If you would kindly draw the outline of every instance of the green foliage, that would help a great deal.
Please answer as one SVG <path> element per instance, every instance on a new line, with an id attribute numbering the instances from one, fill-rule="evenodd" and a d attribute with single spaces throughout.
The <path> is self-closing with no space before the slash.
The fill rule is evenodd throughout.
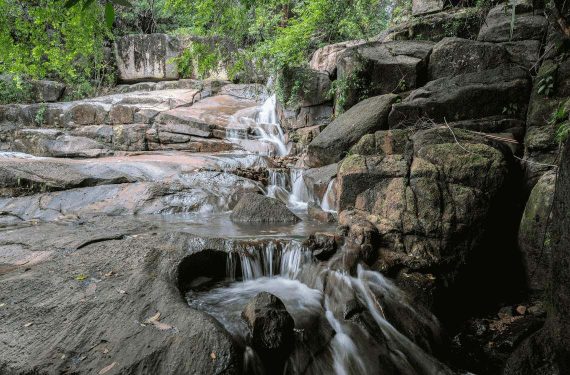
<path id="1" fill-rule="evenodd" d="M 516 103 L 510 103 L 505 107 L 503 107 L 502 114 L 504 115 L 511 116 L 515 116 L 518 114 L 519 110 L 518 104 Z"/>
<path id="2" fill-rule="evenodd" d="M 545 76 L 544 76 L 539 80 L 537 93 L 545 96 L 548 97 L 552 95 L 554 91 L 554 78 L 553 74 L 549 74 Z"/>
<path id="3" fill-rule="evenodd" d="M 553 112 L 549 121 L 550 126 L 555 126 L 556 130 L 555 136 L 558 142 L 564 142 L 570 135 L 570 100 L 561 103 Z"/>
<path id="4" fill-rule="evenodd" d="M 0 21 L 0 68 L 2 72 L 35 79 L 44 78 L 60 80 L 67 84 L 69 92 L 73 92 L 75 87 L 84 87 L 88 84 L 96 89 L 106 82 L 109 69 L 104 60 L 104 48 L 107 38 L 112 38 L 102 19 L 103 15 L 98 1 L 91 2 L 85 9 L 78 6 L 66 8 L 63 0 L 41 0 L 26 2 L 14 0 L 0 0 L 0 10 L 3 15 Z"/>
<path id="5" fill-rule="evenodd" d="M 254 81 L 260 75 L 268 75 L 289 67 L 297 67 L 306 64 L 311 52 L 324 45 L 344 40 L 368 37 L 376 34 L 386 26 L 389 17 L 386 4 L 383 0 L 269 0 L 263 1 L 241 0 L 204 0 L 200 1 L 166 0 L 169 12 L 186 15 L 189 26 L 177 31 L 191 36 L 194 50 L 197 44 L 201 45 L 198 53 L 185 56 L 193 58 L 192 65 L 202 74 L 206 74 L 222 65 L 226 67 L 231 78 L 239 77 Z M 191 62 L 185 62 L 181 67 L 186 71 Z"/>
<path id="6" fill-rule="evenodd" d="M 329 95 L 335 97 L 335 117 L 345 112 L 347 106 L 366 99 L 370 96 L 370 92 L 374 89 L 367 80 L 362 77 L 362 72 L 364 68 L 361 62 L 357 62 L 356 65 L 350 74 L 344 78 L 340 78 L 334 81 L 333 81 Z M 355 93 L 358 93 L 358 97 L 354 97 Z M 401 83 L 405 85 L 405 81 L 402 80 Z"/>
<path id="7" fill-rule="evenodd" d="M 15 75 L 15 76 L 0 78 L 0 104 L 17 103 L 26 102 L 30 102 L 33 96 L 32 89 L 30 83 L 22 79 L 19 75 Z"/>
<path id="8" fill-rule="evenodd" d="M 39 108 L 34 118 L 35 123 L 39 126 L 41 126 L 44 124 L 46 111 L 47 111 L 47 105 L 44 103 L 42 103 Z"/>

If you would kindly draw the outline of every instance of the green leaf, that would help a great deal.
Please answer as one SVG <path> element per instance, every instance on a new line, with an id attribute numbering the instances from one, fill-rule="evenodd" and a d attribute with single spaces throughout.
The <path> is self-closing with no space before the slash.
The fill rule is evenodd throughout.
<path id="1" fill-rule="evenodd" d="M 105 6 L 105 20 L 108 28 L 110 29 L 112 28 L 115 17 L 115 13 L 113 5 L 111 3 L 107 3 Z"/>
<path id="2" fill-rule="evenodd" d="M 132 7 L 132 4 L 127 0 L 111 0 L 113 3 L 124 6 L 128 7 Z"/>
<path id="3" fill-rule="evenodd" d="M 67 0 L 65 4 L 64 5 L 65 8 L 70 8 L 76 5 L 80 0 Z"/>
<path id="4" fill-rule="evenodd" d="M 86 0 L 83 5 L 83 10 L 87 9 L 94 1 L 95 0 Z"/>

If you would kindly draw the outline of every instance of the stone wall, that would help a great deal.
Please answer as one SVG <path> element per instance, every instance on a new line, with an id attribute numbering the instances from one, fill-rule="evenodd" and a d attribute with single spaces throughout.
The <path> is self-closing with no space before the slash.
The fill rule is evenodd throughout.
<path id="1" fill-rule="evenodd" d="M 167 80 L 178 79 L 178 75 L 177 64 L 171 60 L 180 54 L 181 50 L 180 42 L 176 38 L 163 34 L 148 34 L 146 35 L 128 35 L 118 39 L 115 44 L 115 51 L 119 76 L 119 80 L 126 82 L 130 82 L 154 80 Z"/>

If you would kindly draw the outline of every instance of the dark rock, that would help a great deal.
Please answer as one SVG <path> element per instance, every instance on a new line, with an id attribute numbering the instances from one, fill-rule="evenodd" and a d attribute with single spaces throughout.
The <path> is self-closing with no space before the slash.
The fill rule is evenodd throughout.
<path id="1" fill-rule="evenodd" d="M 345 157 L 350 147 L 357 143 L 360 138 L 365 135 L 381 129 L 385 129 L 387 125 L 386 120 L 392 105 L 397 99 L 396 95 L 389 94 L 375 97 L 362 101 L 348 111 L 337 118 L 329 125 L 312 141 L 308 147 L 307 158 L 307 164 L 311 167 L 319 167 L 335 163 Z"/>
<path id="2" fill-rule="evenodd" d="M 438 13 L 425 15 L 418 17 L 414 17 L 407 21 L 399 24 L 388 32 L 383 40 L 428 40 L 437 42 L 446 37 L 456 37 L 470 39 L 476 39 L 481 26 L 481 10 L 477 8 L 470 8 L 454 7 Z"/>
<path id="3" fill-rule="evenodd" d="M 293 349 L 294 339 L 294 320 L 287 311 L 283 303 L 278 297 L 266 292 L 261 292 L 254 297 L 246 306 L 242 312 L 242 317 L 246 322 L 250 330 L 251 336 L 251 344 L 253 348 L 261 358 L 268 373 L 281 373 L 284 363 Z"/>
<path id="4" fill-rule="evenodd" d="M 506 49 L 500 45 L 457 38 L 445 38 L 434 46 L 429 63 L 429 80 L 435 80 L 447 76 L 451 77 L 467 73 L 479 72 L 484 70 L 493 69 L 508 63 L 510 59 Z"/>
<path id="5" fill-rule="evenodd" d="M 283 71 L 279 77 L 283 90 L 283 99 L 286 105 L 290 102 L 297 103 L 301 107 L 308 107 L 322 104 L 330 101 L 329 94 L 331 83 L 328 73 L 306 68 L 291 68 Z"/>
<path id="6" fill-rule="evenodd" d="M 516 14 L 513 33 L 511 38 L 511 5 L 500 4 L 491 9 L 480 31 L 477 39 L 481 41 L 494 42 L 504 42 L 526 40 L 532 39 L 537 40 L 542 40 L 546 32 L 548 23 L 544 16 L 534 13 L 527 13 L 520 12 Z"/>
<path id="7" fill-rule="evenodd" d="M 527 129 L 524 142 L 525 146 L 524 158 L 530 162 L 525 164 L 526 184 L 529 192 L 542 174 L 551 169 L 554 164 L 559 160 L 559 143 L 555 137 L 558 121 L 552 121 L 553 114 L 561 108 L 570 108 L 570 59 L 565 54 L 543 62 L 535 79 L 530 100 L 527 116 Z M 548 92 L 538 92 L 540 88 L 550 84 L 554 86 Z"/>
<path id="8" fill-rule="evenodd" d="M 339 237 L 332 233 L 318 232 L 309 237 L 307 245 L 308 245 L 316 259 L 321 261 L 325 261 L 329 259 L 336 253 L 338 245 Z"/>
<path id="9" fill-rule="evenodd" d="M 301 220 L 294 214 L 290 211 L 284 203 L 276 199 L 253 193 L 249 193 L 242 196 L 238 203 L 236 204 L 230 217 L 233 222 L 244 223 L 252 222 L 279 223 L 295 223 Z"/>
<path id="10" fill-rule="evenodd" d="M 443 78 L 430 82 L 422 88 L 415 90 L 403 101 L 394 105 L 389 117 L 388 123 L 390 128 L 398 128 L 416 125 L 428 119 L 438 122 L 449 121 L 456 121 L 500 115 L 507 115 L 512 118 L 524 118 L 531 88 L 527 72 L 522 68 L 507 65 L 494 69 L 461 75 L 451 78 Z"/>
<path id="11" fill-rule="evenodd" d="M 281 125 L 286 129 L 296 129 L 321 125 L 327 125 L 332 119 L 333 111 L 330 94 L 331 82 L 328 73 L 306 68 L 292 68 L 282 71 L 279 77 L 279 81 L 282 87 L 283 93 L 278 99 L 277 110 Z"/>
<path id="12" fill-rule="evenodd" d="M 362 91 L 366 91 L 368 96 L 403 92 L 421 86 L 426 81 L 427 61 L 433 46 L 433 42 L 425 41 L 395 41 L 391 42 L 371 42 L 348 48 L 339 59 L 337 66 L 337 79 L 345 82 L 343 90 L 344 103 L 337 102 L 337 110 L 345 110 L 359 102 L 362 95 Z"/>
<path id="13" fill-rule="evenodd" d="M 532 292 L 541 292 L 547 289 L 552 257 L 552 241 L 549 226 L 551 223 L 552 204 L 556 179 L 556 173 L 545 173 L 534 187 L 528 200 L 521 222 L 519 230 L 518 241 L 525 270 L 528 286 Z"/>
<path id="14" fill-rule="evenodd" d="M 509 55 L 510 61 L 515 64 L 519 65 L 529 70 L 538 70 L 538 62 L 540 57 L 541 45 L 541 41 L 535 40 L 521 40 L 523 41 L 518 41 L 499 43 L 500 46 L 504 47 Z"/>
<path id="15" fill-rule="evenodd" d="M 309 217 L 315 220 L 322 222 L 328 223 L 332 223 L 336 222 L 335 216 L 330 212 L 325 211 L 320 207 L 316 204 L 312 202 L 311 201 L 308 205 L 308 210 L 307 212 Z"/>
<path id="16" fill-rule="evenodd" d="M 545 326 L 522 343 L 509 359 L 504 370 L 504 375 L 561 374 L 567 372 L 570 367 L 570 325 L 567 314 L 570 309 L 570 265 L 568 261 L 570 257 L 570 141 L 565 143 L 557 179 L 553 204 L 551 235 L 552 247 L 552 266 L 549 278 L 551 289 L 547 296 L 549 309 Z"/>
<path id="17" fill-rule="evenodd" d="M 21 249 L 12 249 L 11 254 L 16 254 L 12 270 L 0 266 L 0 287 L 2 291 L 2 324 L 0 328 L 0 374 L 29 374 L 39 371 L 56 374 L 68 373 L 97 374 L 114 363 L 111 373 L 138 374 L 241 373 L 242 352 L 223 328 L 207 314 L 189 308 L 178 288 L 178 267 L 188 255 L 206 248 L 223 251 L 225 240 L 199 239 L 191 235 L 158 229 L 155 219 L 105 218 L 67 225 L 53 223 L 15 228 L 8 233 L 4 230 L 0 244 L 0 252 L 5 254 L 7 241 L 19 241 Z M 149 322 L 158 312 L 160 318 Z"/>
<path id="18" fill-rule="evenodd" d="M 31 82 L 33 94 L 36 102 L 57 102 L 62 96 L 65 89 L 66 88 L 64 84 L 55 81 L 45 80 L 33 80 Z"/>
<path id="19" fill-rule="evenodd" d="M 336 164 L 331 164 L 323 167 L 309 169 L 305 170 L 303 175 L 303 179 L 308 190 L 313 196 L 318 197 L 322 201 L 326 192 L 328 186 L 331 180 L 336 176 L 338 165 Z"/>
<path id="20" fill-rule="evenodd" d="M 350 227 L 349 235 L 374 243 L 371 260 L 374 266 L 397 277 L 402 268 L 408 273 L 420 272 L 432 274 L 437 290 L 434 294 L 434 308 L 448 306 L 449 301 L 442 292 L 453 285 L 466 264 L 488 263 L 483 253 L 494 257 L 496 264 L 509 264 L 513 270 L 508 282 L 503 280 L 504 270 L 497 266 L 487 274 L 487 280 L 499 280 L 501 293 L 519 277 L 515 262 L 510 259 L 516 237 L 516 226 L 503 226 L 515 211 L 503 194 L 512 194 L 512 184 L 517 175 L 509 148 L 457 129 L 454 135 L 445 127 L 418 132 L 401 130 L 382 131 L 366 136 L 351 150 L 351 154 L 340 165 L 337 177 L 339 204 L 339 223 Z M 478 305 L 475 301 L 483 296 L 472 293 L 471 304 Z M 483 300 L 491 300 L 490 294 L 486 293 Z M 465 297 L 465 290 L 456 291 Z M 487 238 L 494 238 L 489 244 Z M 499 234 L 503 240 L 497 241 Z"/>
<path id="21" fill-rule="evenodd" d="M 523 340 L 542 327 L 543 320 L 534 316 L 503 316 L 502 318 L 486 319 L 470 319 L 453 339 L 451 347 L 451 355 L 453 363 L 457 366 L 475 373 L 488 374 L 500 374 L 509 356 Z"/>

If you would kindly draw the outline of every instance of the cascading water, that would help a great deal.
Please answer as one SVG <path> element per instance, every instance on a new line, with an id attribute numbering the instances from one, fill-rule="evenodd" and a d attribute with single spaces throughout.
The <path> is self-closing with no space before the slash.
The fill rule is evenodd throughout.
<path id="1" fill-rule="evenodd" d="M 280 298 L 293 318 L 297 332 L 295 348 L 286 367 L 288 374 L 340 374 L 347 375 L 371 373 L 426 374 L 451 374 L 446 368 L 395 327 L 389 320 L 398 319 L 398 315 L 406 313 L 422 326 L 421 332 L 432 330 L 436 334 L 439 326 L 433 316 L 416 310 L 406 302 L 401 291 L 378 272 L 367 270 L 361 264 L 356 267 L 356 276 L 350 276 L 342 266 L 339 270 L 339 259 L 344 259 L 344 247 L 328 263 L 316 263 L 311 252 L 299 242 L 292 240 L 288 242 L 270 242 L 262 247 L 252 245 L 227 254 L 227 280 L 213 285 L 207 290 L 202 289 L 188 292 L 187 299 L 190 306 L 208 313 L 217 319 L 243 345 L 246 362 L 245 374 L 260 373 L 259 366 L 252 364 L 257 356 L 247 344 L 248 329 L 241 317 L 241 312 L 249 301 L 260 292 L 268 292 Z M 385 309 L 393 314 L 388 316 Z M 359 318 L 351 318 L 355 313 Z M 375 339 L 379 334 L 383 339 Z M 405 328 L 403 332 L 411 332 Z M 323 338 L 310 340 L 314 337 Z"/>
<path id="2" fill-rule="evenodd" d="M 290 170 L 291 178 L 291 186 L 292 184 L 291 192 L 289 196 L 289 203 L 292 207 L 300 209 L 306 209 L 311 197 L 308 190 L 304 180 L 304 169 L 293 168 Z"/>
<path id="3" fill-rule="evenodd" d="M 226 138 L 234 142 L 241 144 L 243 147 L 261 155 L 270 156 L 284 156 L 288 154 L 288 150 L 285 141 L 285 135 L 277 119 L 276 106 L 276 96 L 272 94 L 260 107 L 253 109 L 249 109 L 236 113 L 230 120 L 230 125 L 226 129 Z M 268 148 L 260 145 L 253 146 L 247 143 L 248 140 L 252 140 L 256 143 L 268 144 L 272 146 Z M 252 139 L 250 136 L 251 132 L 255 135 Z"/>
<path id="4" fill-rule="evenodd" d="M 329 183 L 327 187 L 326 191 L 323 197 L 321 205 L 322 210 L 326 212 L 336 213 L 336 178 L 333 178 Z"/>

